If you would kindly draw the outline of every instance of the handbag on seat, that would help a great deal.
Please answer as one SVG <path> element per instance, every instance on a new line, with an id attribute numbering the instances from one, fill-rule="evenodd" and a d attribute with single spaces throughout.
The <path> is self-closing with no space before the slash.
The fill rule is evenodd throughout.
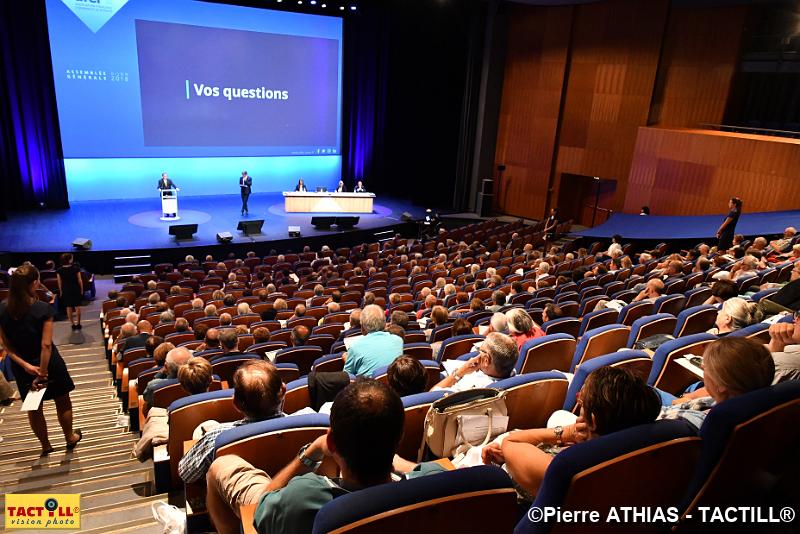
<path id="1" fill-rule="evenodd" d="M 441 398 L 432 404 L 425 418 L 423 438 L 418 455 L 418 461 L 422 461 L 426 445 L 432 454 L 440 458 L 452 457 L 465 451 L 473 445 L 485 445 L 494 437 L 506 431 L 508 422 L 508 414 L 505 400 L 506 392 L 490 388 L 476 388 L 451 394 Z"/>

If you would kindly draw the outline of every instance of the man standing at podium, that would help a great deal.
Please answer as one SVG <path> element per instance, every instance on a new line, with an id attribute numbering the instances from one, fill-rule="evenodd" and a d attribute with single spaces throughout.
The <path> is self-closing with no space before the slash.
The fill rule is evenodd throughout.
<path id="1" fill-rule="evenodd" d="M 160 191 L 173 189 L 177 191 L 179 190 L 172 180 L 168 176 L 166 172 L 161 174 L 161 178 L 158 182 L 157 189 Z M 177 219 L 177 212 L 169 212 L 164 211 L 162 216 L 162 220 L 167 220 L 167 218 L 173 218 Z M 162 209 L 169 209 L 166 205 L 162 194 Z M 176 193 L 172 192 L 167 195 L 171 198 L 175 196 Z M 177 203 L 175 198 L 174 210 L 177 210 Z"/>
<path id="2" fill-rule="evenodd" d="M 166 172 L 161 174 L 161 179 L 159 180 L 157 188 L 160 190 L 169 189 L 178 189 L 173 182 L 168 176 Z"/>
<path id="3" fill-rule="evenodd" d="M 241 196 L 242 204 L 241 213 L 242 215 L 249 214 L 248 205 L 248 200 L 251 193 L 252 179 L 248 174 L 246 170 L 243 170 L 239 181 Z"/>

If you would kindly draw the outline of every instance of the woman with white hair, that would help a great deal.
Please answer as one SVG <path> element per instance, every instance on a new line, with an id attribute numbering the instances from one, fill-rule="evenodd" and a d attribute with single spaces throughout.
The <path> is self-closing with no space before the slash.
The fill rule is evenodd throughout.
<path id="1" fill-rule="evenodd" d="M 716 319 L 715 326 L 707 332 L 719 336 L 725 336 L 737 330 L 761 321 L 763 315 L 756 303 L 746 301 L 738 296 L 724 301 Z"/>
<path id="2" fill-rule="evenodd" d="M 246 302 L 242 302 L 237 305 L 237 311 L 238 315 L 245 315 L 253 313 L 248 303 Z"/>
<path id="3" fill-rule="evenodd" d="M 510 337 L 516 342 L 518 348 L 521 348 L 524 343 L 530 339 L 541 337 L 545 335 L 544 331 L 536 324 L 528 313 L 523 308 L 513 308 L 505 313 L 507 321 L 507 325 Z"/>

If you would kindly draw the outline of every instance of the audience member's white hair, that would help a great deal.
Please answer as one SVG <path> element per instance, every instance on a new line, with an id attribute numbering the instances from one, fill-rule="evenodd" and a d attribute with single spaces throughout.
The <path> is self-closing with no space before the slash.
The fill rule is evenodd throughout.
<path id="1" fill-rule="evenodd" d="M 534 326 L 534 322 L 530 315 L 523 309 L 519 308 L 513 308 L 505 313 L 508 331 L 515 334 L 523 334 L 531 330 Z"/>
<path id="2" fill-rule="evenodd" d="M 498 332 L 503 332 L 507 331 L 507 319 L 504 313 L 497 312 L 492 315 L 490 322 L 493 331 Z"/>
<path id="3" fill-rule="evenodd" d="M 385 330 L 385 315 L 383 310 L 378 306 L 373 304 L 365 307 L 362 311 L 360 320 L 362 329 L 365 333 L 369 333 L 381 331 Z"/>
<path id="4" fill-rule="evenodd" d="M 246 302 L 242 302 L 237 305 L 237 311 L 239 315 L 244 315 L 252 313 L 251 309 L 248 303 Z"/>

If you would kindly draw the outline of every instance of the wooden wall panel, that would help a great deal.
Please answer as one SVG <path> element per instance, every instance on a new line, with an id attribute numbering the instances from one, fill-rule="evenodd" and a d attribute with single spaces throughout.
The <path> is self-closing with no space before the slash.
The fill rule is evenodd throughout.
<path id="1" fill-rule="evenodd" d="M 536 7 L 511 4 L 510 9 L 506 67 L 496 152 L 496 163 L 507 165 L 502 180 L 496 187 L 495 207 L 498 211 L 523 217 L 540 218 L 544 212 L 548 182 L 551 170 L 568 48 L 572 7 Z"/>
<path id="2" fill-rule="evenodd" d="M 627 181 L 639 126 L 647 125 L 668 8 L 668 0 L 610 0 L 575 7 L 571 60 L 558 147 L 553 199 L 558 198 L 558 189 L 561 173 L 567 173 L 618 180 L 616 194 L 611 205 L 605 207 L 617 210 L 623 207 Z"/>
<path id="3" fill-rule="evenodd" d="M 732 79 L 736 65 L 748 6 L 740 5 L 723 9 L 710 7 L 699 8 L 683 6 L 672 8 L 664 41 L 661 70 L 655 92 L 650 124 L 666 127 L 688 127 L 695 128 L 704 123 L 718 124 L 722 122 Z"/>
<path id="4" fill-rule="evenodd" d="M 729 197 L 738 196 L 743 199 L 745 210 L 749 212 L 796 209 L 800 204 L 800 189 L 797 185 L 796 171 L 800 166 L 800 140 L 794 139 L 698 130 L 642 127 L 639 133 L 628 183 L 628 191 L 625 201 L 625 212 L 634 212 L 644 205 L 649 205 L 653 214 L 688 215 L 717 214 L 725 211 Z"/>

